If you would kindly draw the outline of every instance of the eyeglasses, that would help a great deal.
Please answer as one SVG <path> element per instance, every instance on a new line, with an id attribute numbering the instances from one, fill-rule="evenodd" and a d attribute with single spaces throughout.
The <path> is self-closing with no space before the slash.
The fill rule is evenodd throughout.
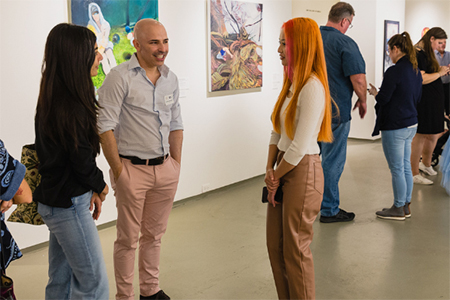
<path id="1" fill-rule="evenodd" d="M 346 18 L 346 19 L 349 23 L 349 28 L 348 26 L 349 29 L 353 28 L 352 21 L 351 23 L 350 19 Z"/>

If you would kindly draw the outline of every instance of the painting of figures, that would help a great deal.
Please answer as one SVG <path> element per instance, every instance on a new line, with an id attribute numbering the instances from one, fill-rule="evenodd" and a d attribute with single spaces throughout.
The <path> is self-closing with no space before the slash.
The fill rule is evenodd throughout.
<path id="1" fill-rule="evenodd" d="M 210 62 L 210 92 L 228 90 L 235 90 L 262 87 L 262 36 L 263 4 L 224 0 L 210 0 L 210 46 L 209 50 Z"/>
<path id="2" fill-rule="evenodd" d="M 69 4 L 69 14 L 71 18 L 71 23 L 78 25 L 85 26 L 91 30 L 96 34 L 98 48 L 103 57 L 100 66 L 98 74 L 93 80 L 96 88 L 100 87 L 105 77 L 113 67 L 125 61 L 130 59 L 135 50 L 133 44 L 134 36 L 133 29 L 137 21 L 144 18 L 152 18 L 158 20 L 158 0 L 71 0 Z"/>
<path id="3" fill-rule="evenodd" d="M 387 69 L 394 64 L 389 57 L 388 46 L 389 39 L 394 35 L 399 33 L 399 22 L 397 21 L 393 21 L 385 20 L 384 29 L 385 29 L 384 36 L 384 54 L 383 69 L 385 73 Z"/>

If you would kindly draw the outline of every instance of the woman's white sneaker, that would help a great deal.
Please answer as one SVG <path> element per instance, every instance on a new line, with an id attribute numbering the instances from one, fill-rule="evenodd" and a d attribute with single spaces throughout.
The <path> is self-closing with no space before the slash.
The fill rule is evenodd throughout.
<path id="1" fill-rule="evenodd" d="M 427 167 L 421 162 L 419 164 L 419 169 L 423 172 L 431 176 L 437 175 L 437 173 L 431 166 Z"/>
<path id="2" fill-rule="evenodd" d="M 415 175 L 414 177 L 413 175 L 413 180 L 414 184 L 430 185 L 434 184 L 432 183 L 434 182 L 420 175 Z"/>

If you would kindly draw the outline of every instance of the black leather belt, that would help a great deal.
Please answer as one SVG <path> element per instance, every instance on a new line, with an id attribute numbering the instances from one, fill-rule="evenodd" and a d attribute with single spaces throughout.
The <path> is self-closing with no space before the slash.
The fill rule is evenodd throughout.
<path id="1" fill-rule="evenodd" d="M 152 159 L 146 159 L 148 160 L 137 158 L 139 157 L 131 156 L 119 155 L 121 157 L 130 160 L 132 164 L 137 165 L 159 165 L 163 164 L 164 160 L 168 157 L 168 153 L 164 156 L 159 157 Z"/>

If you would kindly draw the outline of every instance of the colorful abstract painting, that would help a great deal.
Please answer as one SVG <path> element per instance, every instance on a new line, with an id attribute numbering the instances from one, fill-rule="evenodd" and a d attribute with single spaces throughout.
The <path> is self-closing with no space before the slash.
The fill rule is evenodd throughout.
<path id="1" fill-rule="evenodd" d="M 125 61 L 130 59 L 135 50 L 133 43 L 134 36 L 133 29 L 137 21 L 144 18 L 152 18 L 158 20 L 158 0 L 71 0 L 69 3 L 69 14 L 71 18 L 71 23 L 87 27 L 95 33 L 97 37 L 97 42 L 99 50 L 103 57 L 100 66 L 98 74 L 93 80 L 96 88 L 100 87 L 105 77 L 113 67 Z"/>
<path id="2" fill-rule="evenodd" d="M 211 92 L 217 91 L 256 88 L 262 86 L 262 36 L 263 4 L 224 0 L 210 0 L 210 46 L 209 50 L 210 58 L 210 83 L 209 87 Z"/>

